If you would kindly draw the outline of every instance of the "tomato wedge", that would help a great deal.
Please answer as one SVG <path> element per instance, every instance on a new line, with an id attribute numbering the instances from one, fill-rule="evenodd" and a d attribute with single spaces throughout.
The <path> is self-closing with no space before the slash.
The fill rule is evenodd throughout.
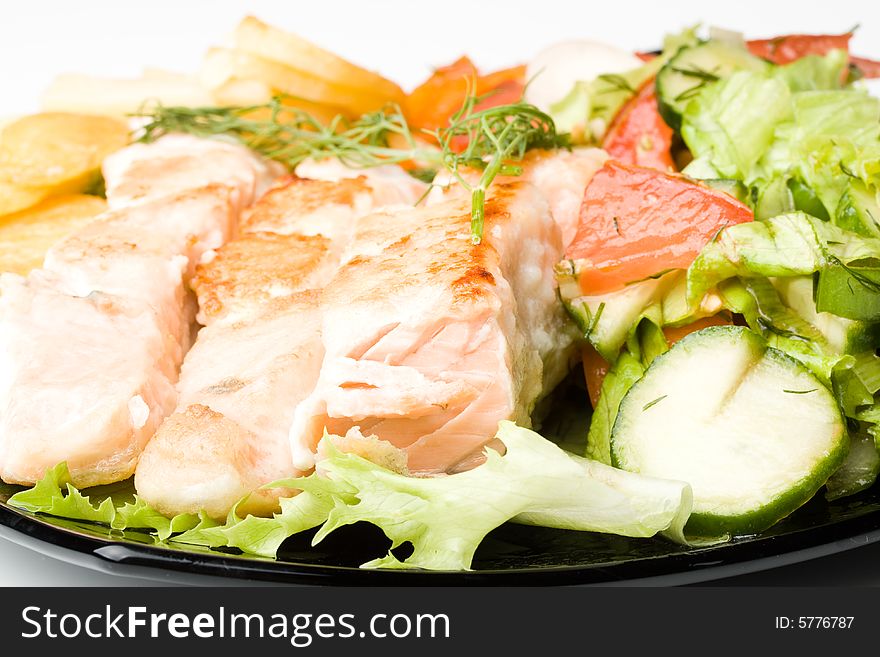
<path id="1" fill-rule="evenodd" d="M 612 123 L 604 139 L 603 147 L 611 157 L 623 163 L 658 169 L 664 171 L 674 171 L 675 167 L 671 152 L 673 131 L 660 116 L 654 81 L 650 80 L 638 92 L 619 112 Z"/>
<path id="2" fill-rule="evenodd" d="M 484 96 L 475 109 L 480 110 L 519 101 L 525 87 L 525 66 L 512 67 L 481 76 L 476 67 L 468 57 L 464 56 L 447 66 L 439 68 L 423 83 L 409 94 L 405 100 L 403 109 L 409 123 L 414 127 L 433 130 L 445 127 L 450 119 L 462 106 L 469 90 L 479 96 Z"/>
<path id="3" fill-rule="evenodd" d="M 753 211 L 733 197 L 677 175 L 609 160 L 594 176 L 586 189 L 580 212 L 578 231 L 566 254 L 566 259 L 575 261 L 579 285 L 584 294 L 595 295 L 619 290 L 627 284 L 670 270 L 687 268 L 702 248 L 724 227 L 753 220 Z"/>
<path id="4" fill-rule="evenodd" d="M 587 344 L 582 349 L 582 361 L 586 384 L 591 405 L 595 409 L 599 400 L 602 384 L 609 369 L 610 365 L 598 352 L 592 345 Z"/>
<path id="5" fill-rule="evenodd" d="M 602 384 L 610 366 L 608 362 L 591 345 L 587 345 L 582 348 L 582 361 L 587 389 L 592 406 L 595 409 L 599 399 Z M 733 324 L 731 318 L 722 314 L 698 319 L 690 324 L 680 327 L 667 327 L 663 329 L 667 342 L 671 346 L 691 333 L 712 326 Z"/>
<path id="6" fill-rule="evenodd" d="M 854 34 L 850 33 L 835 35 L 812 35 L 798 34 L 782 36 L 770 39 L 752 40 L 747 42 L 748 49 L 753 54 L 776 64 L 787 64 L 809 55 L 824 55 L 834 49 L 841 49 L 849 51 L 849 42 Z M 858 68 L 865 77 L 872 78 L 880 77 L 880 62 L 873 61 L 865 58 L 851 57 L 849 61 Z"/>
<path id="7" fill-rule="evenodd" d="M 880 61 L 877 61 L 864 58 L 850 56 L 850 63 L 856 66 L 865 78 L 872 79 L 880 78 Z"/>

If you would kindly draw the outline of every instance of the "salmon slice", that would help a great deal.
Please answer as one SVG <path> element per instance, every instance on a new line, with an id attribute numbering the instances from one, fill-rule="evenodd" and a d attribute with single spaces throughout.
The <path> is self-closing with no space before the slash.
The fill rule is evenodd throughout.
<path id="1" fill-rule="evenodd" d="M 243 147 L 227 142 L 174 134 L 148 144 L 134 144 L 111 155 L 102 163 L 107 199 L 111 208 L 121 207 L 218 183 L 224 184 L 232 190 L 232 199 L 237 209 L 241 210 L 263 195 L 273 180 L 283 173 L 283 168 L 277 163 L 262 160 Z"/>
<path id="2" fill-rule="evenodd" d="M 243 217 L 239 238 L 218 252 L 206 255 L 192 284 L 199 297 L 201 324 L 208 324 L 228 313 L 246 316 L 258 309 L 268 300 L 306 289 L 321 287 L 332 277 L 353 234 L 357 218 L 382 205 L 388 194 L 386 190 L 374 191 L 373 182 L 365 178 L 343 179 L 336 182 L 287 177 L 262 197 Z M 412 204 L 417 197 L 413 194 L 405 198 Z"/>
<path id="3" fill-rule="evenodd" d="M 347 179 L 361 179 L 371 188 L 374 202 L 377 207 L 400 205 L 412 205 L 426 193 L 428 186 L 412 176 L 398 165 L 386 165 L 362 169 L 356 169 L 348 167 L 335 158 L 327 158 L 322 160 L 307 160 L 296 166 L 295 173 L 300 178 L 332 182 L 336 182 Z"/>
<path id="4" fill-rule="evenodd" d="M 98 292 L 80 298 L 60 292 L 52 275 L 38 270 L 27 279 L 9 274 L 0 275 L 0 351 L 3 355 L 0 395 L 3 410 L 0 420 L 0 478 L 9 483 L 29 485 L 39 480 L 48 468 L 66 460 L 76 486 L 90 486 L 125 479 L 133 472 L 139 453 L 166 414 L 172 411 L 177 397 L 173 385 L 181 347 L 162 330 L 162 321 L 148 304 Z"/>
<path id="5" fill-rule="evenodd" d="M 470 242 L 470 203 L 465 199 L 455 199 L 424 208 L 380 212 L 361 219 L 346 263 L 327 286 L 322 300 L 324 360 L 314 392 L 296 409 L 290 435 L 294 466 L 304 470 L 314 465 L 314 452 L 325 428 L 341 437 L 356 427 L 364 436 L 375 436 L 407 451 L 408 469 L 418 473 L 443 473 L 482 448 L 495 434 L 499 420 L 511 419 L 527 427 L 534 404 L 557 384 L 569 369 L 575 337 L 557 299 L 552 268 L 562 252 L 560 232 L 543 194 L 532 184 L 516 182 L 496 185 L 486 207 L 484 238 L 477 247 Z"/>
<path id="6" fill-rule="evenodd" d="M 336 182 L 290 178 L 275 187 L 245 214 L 240 237 L 205 257 L 199 266 L 192 286 L 197 291 L 203 328 L 182 366 L 177 411 L 162 425 L 143 453 L 134 481 L 139 495 L 164 514 L 202 511 L 220 520 L 238 500 L 266 483 L 300 474 L 293 466 L 288 435 L 296 407 L 311 392 L 318 377 L 324 353 L 321 338 L 320 291 L 334 276 L 358 218 L 389 198 L 389 191 L 374 178 L 342 179 Z M 275 509 L 278 495 L 292 492 L 274 489 L 250 495 L 242 512 L 264 515 Z M 416 193 L 394 197 L 413 203 Z"/>
<path id="7" fill-rule="evenodd" d="M 110 483 L 133 475 L 139 454 L 161 421 L 175 406 L 178 369 L 191 342 L 191 326 L 197 306 L 188 285 L 201 254 L 218 247 L 233 233 L 241 204 L 251 202 L 254 191 L 267 184 L 262 179 L 269 171 L 242 148 L 221 143 L 220 151 L 230 154 L 221 167 L 219 157 L 202 173 L 195 164 L 218 147 L 200 144 L 186 157 L 179 142 L 170 138 L 120 151 L 110 165 L 108 200 L 112 210 L 51 248 L 43 267 L 24 279 L 4 275 L 0 300 L 0 349 L 5 355 L 4 382 L 0 394 L 0 479 L 30 485 L 61 460 L 67 461 L 74 484 L 81 486 Z M 186 164 L 193 175 L 170 186 L 161 180 L 166 174 L 156 169 L 157 183 L 148 178 L 150 157 L 167 163 L 169 151 L 180 165 Z M 141 195 L 132 200 L 117 192 L 128 182 L 137 181 Z"/>
<path id="8" fill-rule="evenodd" d="M 163 423 L 144 451 L 136 471 L 135 485 L 139 495 L 165 515 L 202 510 L 220 520 L 239 499 L 264 484 L 297 474 L 293 467 L 287 435 L 297 404 L 311 392 L 322 362 L 323 350 L 320 338 L 320 316 L 317 292 L 305 292 L 267 302 L 262 314 L 230 323 L 218 321 L 203 329 L 182 368 L 178 409 Z M 247 512 L 263 514 L 272 510 L 279 491 L 251 498 Z"/>
<path id="9" fill-rule="evenodd" d="M 580 208 L 586 187 L 596 172 L 601 169 L 608 157 L 605 151 L 595 148 L 580 148 L 570 151 L 563 150 L 552 152 L 535 150 L 528 152 L 522 163 L 523 173 L 517 177 L 497 177 L 494 184 L 519 180 L 533 183 L 546 197 L 550 205 L 552 215 L 560 227 L 564 249 L 572 242 L 577 232 Z M 442 171 L 435 179 L 433 188 L 428 197 L 428 204 L 441 202 L 455 196 L 462 196 L 468 194 L 452 177 L 448 172 Z M 475 183 L 479 178 L 479 172 L 464 172 L 464 178 Z M 493 193 L 494 185 L 488 191 L 489 196 Z"/>
<path id="10" fill-rule="evenodd" d="M 223 185 L 214 185 L 141 203 L 122 210 L 112 210 L 48 251 L 43 268 L 57 274 L 56 285 L 61 291 L 74 296 L 86 296 L 95 291 L 141 302 L 153 308 L 166 331 L 174 336 L 185 352 L 190 342 L 191 325 L 195 318 L 196 303 L 189 293 L 188 284 L 195 270 L 195 265 L 204 253 L 221 245 L 231 236 L 236 212 L 231 202 L 231 191 Z"/>
<path id="11" fill-rule="evenodd" d="M 320 235 L 280 235 L 272 233 L 244 234 L 208 257 L 199 266 L 192 285 L 199 298 L 199 324 L 209 325 L 222 318 L 249 318 L 273 299 L 289 296 L 300 290 L 318 287 L 332 276 L 338 263 L 330 257 L 331 241 Z"/>

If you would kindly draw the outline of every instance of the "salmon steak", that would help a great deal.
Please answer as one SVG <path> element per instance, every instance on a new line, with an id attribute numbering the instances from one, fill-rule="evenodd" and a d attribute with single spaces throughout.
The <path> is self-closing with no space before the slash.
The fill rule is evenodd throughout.
<path id="1" fill-rule="evenodd" d="M 321 289 L 333 279 L 353 236 L 358 218 L 388 201 L 414 203 L 424 191 L 420 186 L 390 194 L 388 181 L 375 175 L 334 181 L 290 178 L 275 186 L 245 214 L 238 237 L 206 256 L 199 265 L 192 285 L 198 296 L 202 328 L 181 369 L 178 404 L 174 413 L 161 425 L 141 457 L 134 480 L 139 493 L 150 505 L 167 514 L 203 511 L 214 518 L 223 518 L 237 501 L 267 483 L 299 474 L 292 461 L 288 434 L 296 406 L 313 391 L 325 354 L 321 337 Z M 291 491 L 275 490 L 252 494 L 240 511 L 265 515 L 275 508 L 278 494 Z"/>
<path id="2" fill-rule="evenodd" d="M 296 409 L 289 436 L 295 467 L 308 470 L 314 463 L 315 450 L 325 430 L 343 437 L 353 430 L 365 437 L 374 436 L 406 451 L 408 470 L 417 473 L 447 472 L 475 454 L 495 435 L 499 420 L 510 419 L 528 427 L 535 403 L 551 390 L 568 371 L 574 338 L 557 298 L 552 269 L 562 254 L 561 234 L 543 194 L 534 185 L 520 182 L 497 185 L 487 203 L 483 239 L 478 246 L 471 242 L 469 202 L 456 198 L 422 208 L 378 212 L 360 219 L 346 261 L 326 287 L 321 302 L 324 359 L 315 389 Z"/>

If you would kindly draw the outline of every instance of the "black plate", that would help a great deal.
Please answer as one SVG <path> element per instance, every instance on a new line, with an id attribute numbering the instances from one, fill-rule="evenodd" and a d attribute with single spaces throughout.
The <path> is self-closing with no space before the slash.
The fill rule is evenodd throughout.
<path id="1" fill-rule="evenodd" d="M 130 531 L 111 539 L 89 524 L 21 513 L 5 504 L 12 489 L 0 487 L 0 535 L 55 557 L 117 573 L 168 579 L 174 574 L 194 574 L 298 584 L 363 585 L 549 585 L 612 583 L 682 584 L 708 580 L 785 565 L 827 555 L 880 540 L 880 486 L 837 502 L 828 502 L 820 495 L 766 533 L 710 548 L 689 549 L 658 539 L 634 539 L 589 533 L 506 525 L 492 532 L 477 551 L 473 572 L 386 571 L 358 569 L 358 564 L 386 552 L 389 544 L 372 526 L 355 526 L 336 532 L 317 547 L 310 547 L 310 533 L 293 537 L 282 546 L 279 561 L 203 550 L 193 551 L 154 545 L 150 536 Z"/>

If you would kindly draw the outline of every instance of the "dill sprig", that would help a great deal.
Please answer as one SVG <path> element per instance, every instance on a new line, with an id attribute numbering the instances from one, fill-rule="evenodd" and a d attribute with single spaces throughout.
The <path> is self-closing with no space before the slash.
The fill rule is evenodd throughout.
<path id="1" fill-rule="evenodd" d="M 429 156 L 425 148 L 416 143 L 399 107 L 392 105 L 384 110 L 366 114 L 353 121 L 342 115 L 335 115 L 328 124 L 322 123 L 307 112 L 284 105 L 284 96 L 278 96 L 263 105 L 218 107 L 168 107 L 159 105 L 138 115 L 150 118 L 139 139 L 148 142 L 168 133 L 181 132 L 201 137 L 231 136 L 265 157 L 279 162 L 292 169 L 307 159 L 333 157 L 349 167 L 360 169 L 398 163 Z M 389 145 L 393 135 L 397 135 L 405 147 Z"/>
<path id="2" fill-rule="evenodd" d="M 514 163 L 521 161 L 529 150 L 566 148 L 570 146 L 569 135 L 557 133 L 553 119 L 533 105 L 522 102 L 475 111 L 480 98 L 469 93 L 462 107 L 451 119 L 448 126 L 432 133 L 441 148 L 443 165 L 464 188 L 471 192 L 471 231 L 473 244 L 480 244 L 483 229 L 486 193 L 497 175 L 520 176 L 523 169 Z M 461 173 L 466 169 L 483 171 L 479 179 L 474 186 Z M 459 152 L 454 145 L 463 139 L 467 145 Z"/>
<path id="3" fill-rule="evenodd" d="M 168 107 L 159 105 L 137 115 L 150 119 L 141 129 L 139 140 L 149 142 L 169 133 L 181 132 L 201 137 L 225 136 L 233 138 L 255 151 L 292 169 L 307 159 L 335 158 L 348 167 L 358 169 L 408 162 L 418 162 L 417 174 L 421 180 L 444 167 L 471 195 L 471 231 L 473 244 L 480 244 L 483 230 L 486 192 L 497 175 L 519 176 L 523 170 L 516 164 L 531 149 L 569 148 L 569 135 L 557 133 L 552 118 L 531 105 L 521 102 L 479 110 L 475 109 L 482 98 L 469 93 L 462 107 L 450 120 L 447 127 L 434 131 L 418 131 L 423 140 L 417 140 L 398 105 L 390 105 L 382 110 L 366 114 L 354 120 L 338 114 L 326 124 L 304 111 L 285 105 L 283 95 L 261 105 L 225 107 Z M 472 185 L 463 175 L 466 170 L 482 171 L 479 181 Z"/>

